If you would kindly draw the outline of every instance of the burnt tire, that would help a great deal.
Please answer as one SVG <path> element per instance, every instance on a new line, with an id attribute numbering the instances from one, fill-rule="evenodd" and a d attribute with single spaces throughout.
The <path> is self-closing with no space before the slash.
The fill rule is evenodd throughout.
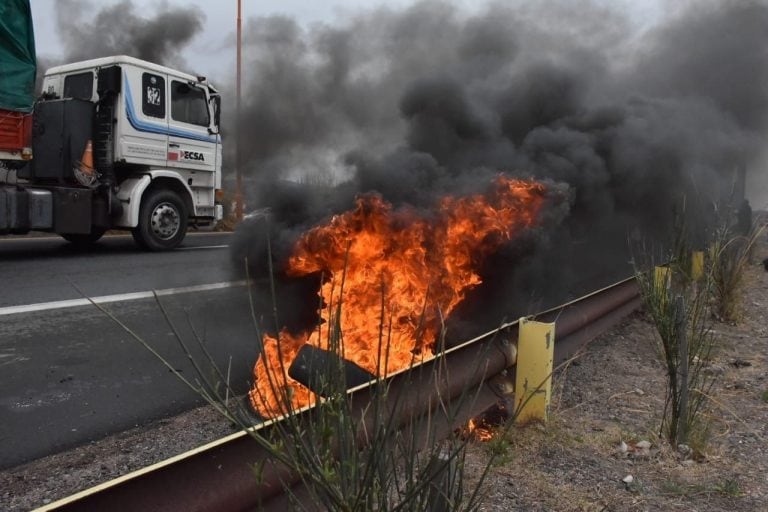
<path id="1" fill-rule="evenodd" d="M 78 247 L 86 247 L 91 245 L 100 240 L 106 231 L 106 229 L 100 228 L 93 228 L 90 234 L 61 234 L 62 238 L 74 245 Z"/>
<path id="2" fill-rule="evenodd" d="M 174 192 L 170 190 L 157 189 L 149 192 L 143 199 L 140 209 L 138 225 L 132 230 L 133 238 L 140 247 L 150 251 L 162 251 L 174 249 L 181 243 L 186 234 L 188 219 L 188 212 L 182 199 Z"/>

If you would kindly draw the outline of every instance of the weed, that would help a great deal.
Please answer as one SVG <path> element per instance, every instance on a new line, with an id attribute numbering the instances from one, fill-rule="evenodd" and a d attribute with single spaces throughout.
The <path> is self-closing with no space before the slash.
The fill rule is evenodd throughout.
<path id="1" fill-rule="evenodd" d="M 491 457 L 494 461 L 494 466 L 502 466 L 507 464 L 513 460 L 513 446 L 508 437 L 503 431 L 497 431 L 491 439 L 483 444 L 483 448 Z"/>
<path id="2" fill-rule="evenodd" d="M 627 491 L 632 494 L 637 495 L 642 494 L 644 490 L 644 486 L 642 482 L 638 478 L 634 478 L 633 481 L 624 484 Z"/>
<path id="3" fill-rule="evenodd" d="M 643 264 L 635 263 L 636 275 L 645 308 L 657 331 L 657 349 L 666 370 L 667 378 L 666 396 L 660 432 L 672 446 L 687 442 L 709 391 L 714 383 L 714 376 L 705 373 L 706 362 L 710 359 L 714 340 L 711 328 L 709 301 L 713 285 L 712 272 L 706 273 L 698 281 L 693 279 L 690 266 L 691 258 L 683 255 L 691 254 L 686 225 L 678 220 L 674 226 L 672 249 L 666 255 L 667 264 L 662 267 L 653 267 L 653 260 L 646 251 Z"/>
<path id="4" fill-rule="evenodd" d="M 634 444 L 642 440 L 641 436 L 639 436 L 633 432 L 626 431 L 621 427 L 620 435 L 617 443 L 624 442 L 630 444 Z"/>
<path id="5" fill-rule="evenodd" d="M 706 487 L 702 485 L 696 484 L 679 483 L 679 482 L 672 480 L 666 480 L 661 485 L 661 492 L 667 495 L 683 497 L 692 497 L 706 492 Z"/>
<path id="6" fill-rule="evenodd" d="M 687 443 L 691 450 L 691 455 L 694 460 L 702 460 L 706 458 L 708 449 L 712 436 L 712 423 L 710 419 L 700 416 L 694 419 L 688 434 L 688 441 Z"/>
<path id="7" fill-rule="evenodd" d="M 741 319 L 742 311 L 742 291 L 745 271 L 749 264 L 755 243 L 765 229 L 765 225 L 754 225 L 749 233 L 743 236 L 734 236 L 731 229 L 726 226 L 720 227 L 716 233 L 710 251 L 710 272 L 713 284 L 712 290 L 715 303 L 715 314 L 723 322 L 736 323 Z"/>
<path id="8" fill-rule="evenodd" d="M 762 392 L 761 397 L 762 401 L 768 403 L 768 389 L 766 389 L 766 390 Z"/>
<path id="9" fill-rule="evenodd" d="M 666 481 L 662 482 L 661 490 L 663 494 L 678 496 L 687 496 L 687 488 L 683 485 L 671 480 Z"/>
<path id="10" fill-rule="evenodd" d="M 743 495 L 743 492 L 740 485 L 738 481 L 734 479 L 726 479 L 722 482 L 717 484 L 712 488 L 717 493 L 727 497 L 739 497 Z"/>
<path id="11" fill-rule="evenodd" d="M 341 304 L 334 305 L 327 332 L 329 356 L 315 370 L 323 396 L 316 398 L 312 408 L 297 410 L 292 404 L 290 389 L 279 385 L 286 370 L 282 363 L 267 376 L 273 393 L 280 398 L 284 414 L 267 424 L 254 426 L 254 414 L 242 399 L 232 400 L 233 392 L 226 374 L 219 369 L 189 320 L 189 327 L 204 356 L 202 363 L 196 360 L 157 296 L 157 303 L 182 349 L 195 367 L 196 379 L 185 378 L 161 355 L 100 304 L 93 303 L 153 354 L 190 388 L 198 393 L 229 421 L 247 432 L 267 456 L 252 466 L 256 486 L 284 489 L 288 500 L 298 508 L 302 503 L 313 503 L 318 509 L 351 512 L 377 510 L 423 511 L 428 510 L 475 510 L 481 497 L 480 488 L 495 456 L 480 474 L 473 475 L 473 488 L 465 484 L 464 460 L 467 442 L 449 435 L 460 411 L 470 405 L 478 389 L 465 389 L 457 396 L 445 397 L 434 390 L 448 380 L 442 358 L 437 357 L 430 367 L 413 365 L 410 372 L 400 374 L 400 388 L 390 387 L 391 380 L 377 379 L 353 395 L 348 394 L 343 365 L 343 338 L 340 326 Z M 383 298 L 378 351 L 384 362 L 388 356 L 390 326 L 385 316 Z M 261 333 L 251 298 L 252 319 L 261 339 Z M 429 374 L 429 385 L 422 391 L 411 381 L 426 381 Z M 425 412 L 415 404 L 434 404 Z M 506 454 L 499 442 L 498 455 Z M 303 484 L 297 495 L 296 484 Z"/>
<path id="12" fill-rule="evenodd" d="M 444 422 L 451 426 L 455 421 L 456 405 L 462 401 L 443 401 L 439 396 L 432 412 L 419 413 L 415 403 L 435 402 L 427 390 L 421 390 L 415 382 L 425 370 L 444 375 L 445 370 L 439 362 L 429 371 L 415 365 L 400 378 L 407 384 L 394 389 L 387 380 L 375 380 L 361 397 L 348 396 L 343 360 L 344 348 L 340 321 L 342 304 L 332 305 L 325 342 L 328 352 L 337 357 L 329 357 L 313 369 L 319 381 L 315 387 L 323 393 L 307 413 L 295 410 L 288 389 L 280 384 L 286 368 L 268 366 L 268 381 L 272 395 L 280 398 L 283 415 L 273 425 L 272 446 L 281 446 L 268 452 L 272 459 L 286 467 L 303 482 L 310 500 L 325 510 L 361 511 L 376 510 L 430 510 L 439 502 L 441 510 L 464 510 L 473 508 L 479 498 L 478 491 L 465 494 L 464 459 L 467 442 L 456 438 L 443 439 L 440 425 Z M 386 333 L 392 330 L 385 317 L 383 298 L 378 353 L 382 362 L 386 361 L 390 344 Z M 281 482 L 290 494 L 290 481 Z M 467 390 L 466 398 L 473 396 L 472 390 Z"/>

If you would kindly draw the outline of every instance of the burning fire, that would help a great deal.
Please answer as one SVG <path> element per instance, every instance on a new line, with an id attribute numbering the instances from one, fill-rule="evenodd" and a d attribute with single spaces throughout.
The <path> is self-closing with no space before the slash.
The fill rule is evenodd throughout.
<path id="1" fill-rule="evenodd" d="M 469 420 L 466 426 L 462 428 L 458 431 L 463 439 L 470 439 L 481 442 L 486 442 L 491 440 L 498 435 L 503 435 L 499 428 L 506 424 L 509 419 L 509 410 L 505 402 L 498 402 L 478 416 Z"/>
<path id="2" fill-rule="evenodd" d="M 320 272 L 325 277 L 319 292 L 321 321 L 314 330 L 295 335 L 284 329 L 277 338 L 266 335 L 263 340 L 264 352 L 254 368 L 255 384 L 249 395 L 252 405 L 264 417 L 273 417 L 286 411 L 285 396 L 289 398 L 293 409 L 310 404 L 314 397 L 310 391 L 287 375 L 288 368 L 301 347 L 307 343 L 328 350 L 330 330 L 334 323 L 340 327 L 344 357 L 375 375 L 383 376 L 407 367 L 415 361 L 427 357 L 439 334 L 442 323 L 468 291 L 482 282 L 477 272 L 483 259 L 522 230 L 534 224 L 544 199 L 545 186 L 537 182 L 516 180 L 498 176 L 488 193 L 461 197 L 446 197 L 441 200 L 434 215 L 427 216 L 412 209 L 395 209 L 376 194 L 358 197 L 354 209 L 332 218 L 328 224 L 316 227 L 305 233 L 297 243 L 287 265 L 287 275 L 299 276 Z"/>
<path id="3" fill-rule="evenodd" d="M 474 419 L 470 419 L 467 425 L 466 430 L 466 435 L 478 441 L 482 442 L 486 442 L 491 440 L 495 436 L 492 430 L 481 422 Z"/>

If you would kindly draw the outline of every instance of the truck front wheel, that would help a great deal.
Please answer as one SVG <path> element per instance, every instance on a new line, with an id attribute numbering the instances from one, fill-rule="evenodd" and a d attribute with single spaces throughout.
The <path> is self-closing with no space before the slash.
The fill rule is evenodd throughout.
<path id="1" fill-rule="evenodd" d="M 187 212 L 183 201 L 174 191 L 159 189 L 150 192 L 143 200 L 140 209 L 138 226 L 132 230 L 133 236 L 138 245 L 150 251 L 160 251 L 173 249 L 179 245 L 185 236 L 187 227 Z"/>

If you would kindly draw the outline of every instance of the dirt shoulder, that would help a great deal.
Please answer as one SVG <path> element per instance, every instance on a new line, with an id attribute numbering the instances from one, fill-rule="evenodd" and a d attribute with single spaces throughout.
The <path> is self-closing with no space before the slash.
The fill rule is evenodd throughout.
<path id="1" fill-rule="evenodd" d="M 506 436 L 472 447 L 468 464 L 481 468 L 492 451 L 500 456 L 489 477 L 484 511 L 640 511 L 695 510 L 700 512 L 768 510 L 768 322 L 768 274 L 759 261 L 768 256 L 768 250 L 764 244 L 756 252 L 756 263 L 747 270 L 744 298 L 744 317 L 738 326 L 715 323 L 716 347 L 714 360 L 707 370 L 718 376 L 708 408 L 709 433 L 696 444 L 705 454 L 698 460 L 663 443 L 657 435 L 664 404 L 665 371 L 655 353 L 654 328 L 644 313 L 637 313 L 614 330 L 593 341 L 580 357 L 557 373 L 553 393 L 552 416 L 547 424 L 512 429 Z M 644 446 L 643 440 L 650 443 L 650 449 L 638 448 Z"/>
<path id="2" fill-rule="evenodd" d="M 75 449 L 39 459 L 30 463 L 0 472 L 0 511 L 19 511 L 30 510 L 50 503 L 80 491 L 156 463 L 232 433 L 234 429 L 212 407 L 202 407 L 183 414 L 129 430 L 82 446 Z"/>

